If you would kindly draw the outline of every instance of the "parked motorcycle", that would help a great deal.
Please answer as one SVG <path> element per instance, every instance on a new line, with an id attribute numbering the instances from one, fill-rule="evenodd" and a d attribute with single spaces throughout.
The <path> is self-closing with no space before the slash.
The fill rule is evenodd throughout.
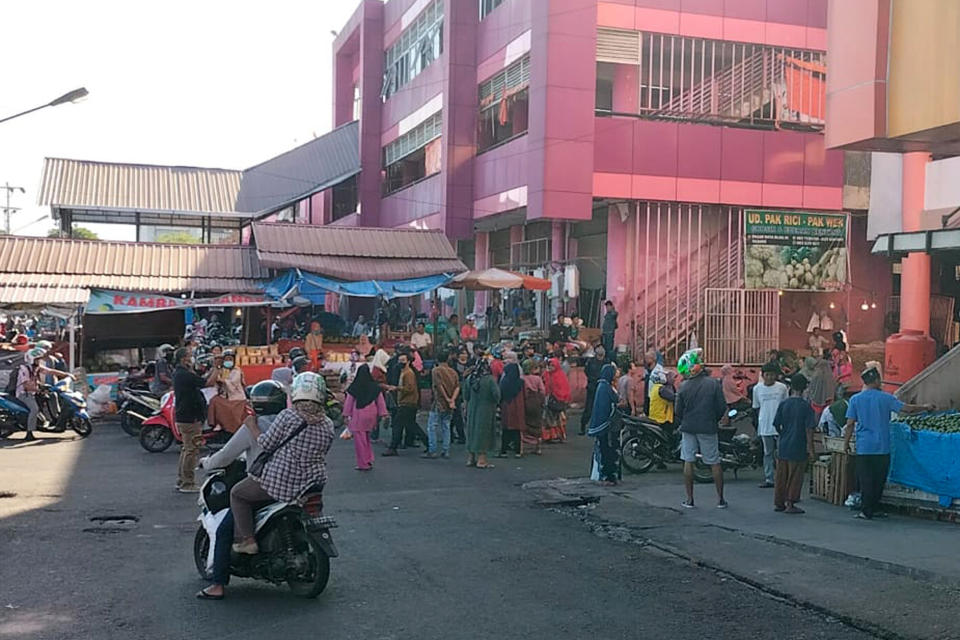
<path id="1" fill-rule="evenodd" d="M 156 413 L 144 421 L 139 434 L 139 441 L 142 447 L 149 452 L 156 453 L 164 451 L 172 445 L 174 441 L 182 443 L 182 436 L 175 419 L 174 395 L 172 391 L 165 394 L 160 400 L 160 407 Z M 214 430 L 205 425 L 201 434 L 205 444 L 224 444 L 229 438 L 231 434 L 223 430 Z"/>
<path id="2" fill-rule="evenodd" d="M 739 470 L 747 468 L 754 469 L 763 467 L 763 448 L 760 439 L 749 434 L 753 431 L 753 409 L 747 409 L 739 410 L 731 409 L 728 414 L 728 424 L 722 425 L 719 431 L 719 449 L 723 471 L 732 470 L 736 479 Z M 697 481 L 703 483 L 712 482 L 712 469 L 698 457 L 693 475 Z"/>
<path id="3" fill-rule="evenodd" d="M 160 399 L 148 390 L 141 390 L 125 387 L 122 383 L 117 391 L 120 402 L 118 413 L 120 420 L 121 427 L 129 436 L 139 436 L 144 422 L 160 410 Z"/>
<path id="4" fill-rule="evenodd" d="M 58 408 L 56 418 L 51 420 L 49 411 L 41 410 L 37 423 L 37 431 L 62 432 L 69 428 L 82 437 L 88 437 L 92 432 L 92 423 L 86 409 L 86 402 L 79 392 L 71 390 L 67 380 L 61 380 L 52 385 L 41 385 L 37 394 L 38 405 L 50 407 L 55 403 Z M 17 431 L 26 431 L 29 409 L 14 396 L 0 392 L 0 438 L 4 438 Z"/>
<path id="5" fill-rule="evenodd" d="M 255 535 L 260 551 L 255 555 L 231 553 L 230 575 L 263 580 L 278 585 L 286 582 L 293 593 L 306 598 L 316 598 L 325 588 L 329 580 L 331 558 L 339 556 L 329 530 L 337 526 L 332 517 L 322 515 L 322 487 L 308 489 L 292 502 L 275 502 L 255 511 Z M 215 471 L 203 483 L 198 501 L 201 511 L 198 520 L 200 524 L 194 539 L 194 555 L 196 568 L 203 579 L 211 580 L 217 529 L 227 513 L 231 486 L 245 474 L 221 469 Z"/>

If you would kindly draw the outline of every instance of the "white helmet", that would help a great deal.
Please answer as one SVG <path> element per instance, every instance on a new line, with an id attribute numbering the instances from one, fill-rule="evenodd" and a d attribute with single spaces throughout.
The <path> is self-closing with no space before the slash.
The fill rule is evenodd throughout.
<path id="1" fill-rule="evenodd" d="M 32 366 L 36 361 L 44 356 L 45 352 L 43 349 L 35 347 L 31 349 L 24 354 L 24 361 L 28 366 Z"/>
<path id="2" fill-rule="evenodd" d="M 302 400 L 309 400 L 324 406 L 327 392 L 325 380 L 322 375 L 312 372 L 304 372 L 299 374 L 294 378 L 291 390 L 291 399 L 293 403 Z"/>

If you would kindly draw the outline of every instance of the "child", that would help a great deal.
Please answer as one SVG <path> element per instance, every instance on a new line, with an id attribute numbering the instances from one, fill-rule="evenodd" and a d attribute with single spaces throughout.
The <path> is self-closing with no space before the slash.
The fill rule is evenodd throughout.
<path id="1" fill-rule="evenodd" d="M 779 433 L 778 458 L 776 468 L 774 494 L 775 511 L 801 515 L 804 511 L 796 506 L 800 498 L 807 459 L 815 460 L 813 440 L 813 431 L 816 425 L 816 414 L 809 402 L 802 397 L 807 385 L 806 377 L 796 374 L 791 380 L 790 389 L 790 397 L 779 405 L 774 420 L 774 425 Z"/>

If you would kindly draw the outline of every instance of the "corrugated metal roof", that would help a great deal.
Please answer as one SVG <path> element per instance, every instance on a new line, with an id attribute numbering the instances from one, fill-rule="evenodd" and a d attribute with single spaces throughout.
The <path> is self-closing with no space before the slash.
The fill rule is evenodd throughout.
<path id="1" fill-rule="evenodd" d="M 83 305 L 89 300 L 90 291 L 84 288 L 70 287 L 17 286 L 8 284 L 0 285 L 0 304 L 8 305 L 21 304 L 54 305 Z"/>
<path id="2" fill-rule="evenodd" d="M 308 226 L 290 224 L 254 223 L 252 227 L 257 247 L 257 253 L 263 266 L 280 269 L 298 268 L 337 279 L 351 281 L 374 279 L 404 279 L 444 273 L 459 273 L 467 270 L 443 232 L 408 229 L 389 229 L 354 227 Z"/>
<path id="3" fill-rule="evenodd" d="M 243 176 L 235 207 L 237 211 L 265 214 L 279 210 L 313 194 L 335 185 L 360 172 L 359 141 L 359 122 L 353 121 L 338 128 L 303 145 L 243 171 Z"/>
<path id="4" fill-rule="evenodd" d="M 152 211 L 233 212 L 243 172 L 236 170 L 206 168 L 116 163 L 58 158 L 46 158 L 38 198 L 38 204 L 59 207 L 77 207 Z"/>
<path id="5" fill-rule="evenodd" d="M 270 270 L 260 264 L 255 250 L 250 247 L 218 245 L 182 245 L 133 243 L 7 236 L 0 238 L 0 280 L 5 284 L 21 281 L 25 285 L 37 285 L 59 287 L 88 287 L 161 292 L 186 290 L 235 292 L 256 291 L 256 281 L 271 278 Z"/>

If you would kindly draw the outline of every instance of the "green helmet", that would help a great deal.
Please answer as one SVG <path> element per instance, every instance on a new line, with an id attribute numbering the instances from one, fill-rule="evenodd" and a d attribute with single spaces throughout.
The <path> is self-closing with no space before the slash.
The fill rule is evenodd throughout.
<path id="1" fill-rule="evenodd" d="M 690 378 L 694 377 L 702 372 L 704 367 L 703 360 L 703 353 L 701 348 L 686 351 L 679 359 L 677 367 L 678 372 L 685 378 Z"/>

